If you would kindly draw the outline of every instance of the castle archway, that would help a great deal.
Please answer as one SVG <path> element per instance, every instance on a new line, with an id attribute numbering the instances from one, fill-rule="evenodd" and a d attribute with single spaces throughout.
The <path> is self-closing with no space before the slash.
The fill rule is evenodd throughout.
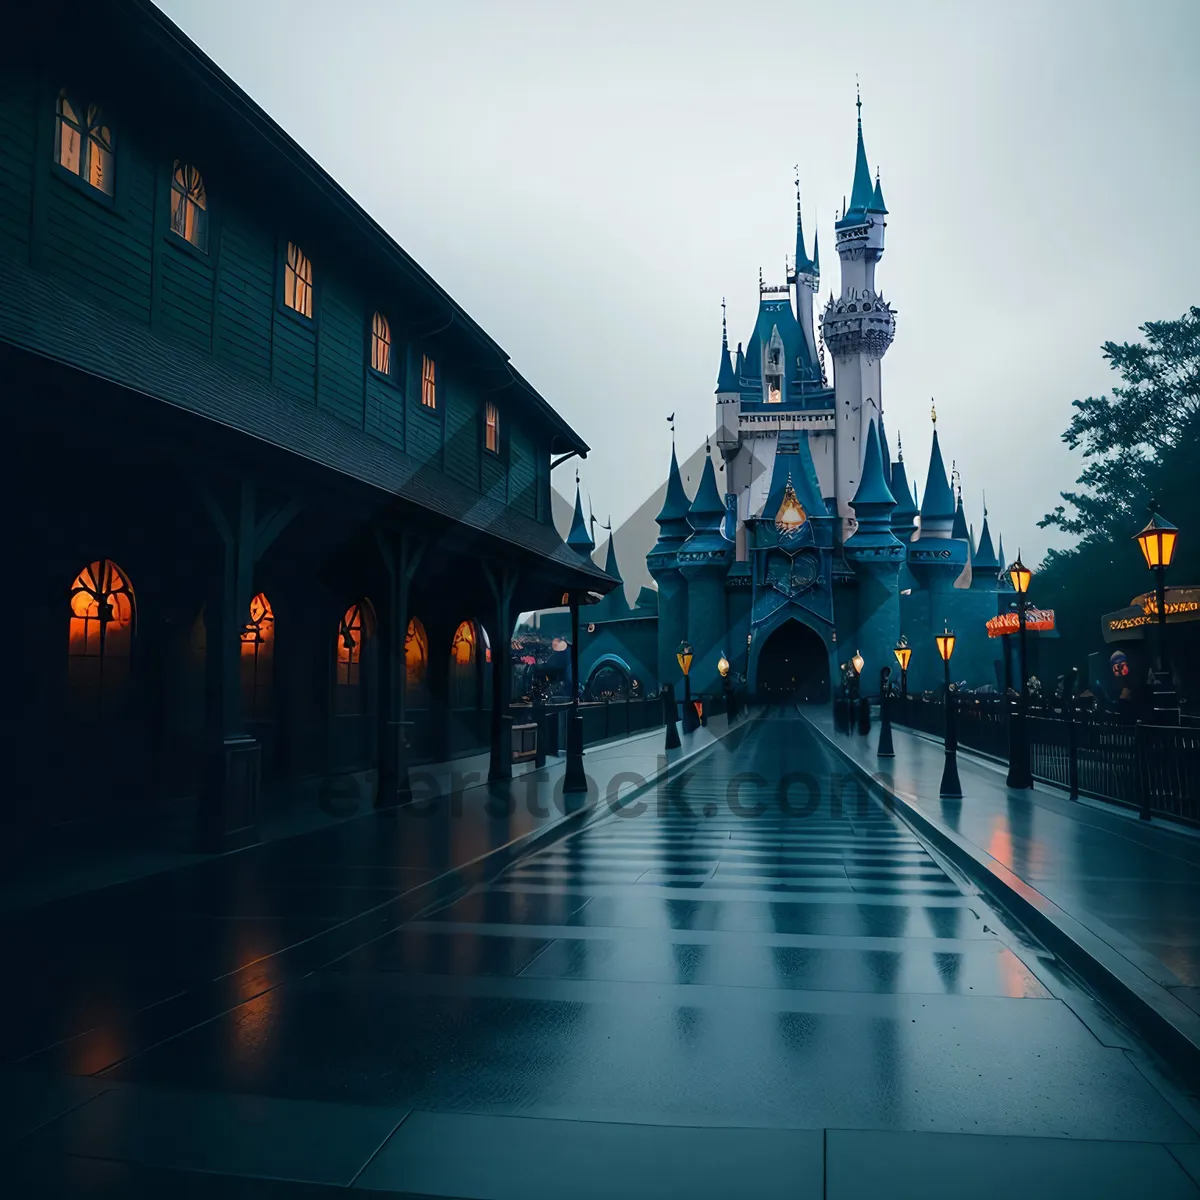
<path id="1" fill-rule="evenodd" d="M 771 633 L 759 649 L 757 665 L 756 693 L 759 700 L 769 703 L 777 702 L 826 703 L 830 697 L 829 655 L 823 639 L 813 628 L 795 619 L 786 621 Z"/>

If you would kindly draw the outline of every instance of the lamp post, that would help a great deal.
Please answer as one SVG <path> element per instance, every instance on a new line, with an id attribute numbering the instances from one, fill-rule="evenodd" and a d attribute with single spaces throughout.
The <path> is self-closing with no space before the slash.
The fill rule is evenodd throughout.
<path id="1" fill-rule="evenodd" d="M 853 671 L 853 700 L 851 708 L 851 721 L 852 727 L 856 722 L 859 733 L 864 734 L 869 733 L 869 700 L 861 695 L 861 680 L 862 672 L 865 666 L 865 660 L 857 648 L 850 661 Z"/>
<path id="2" fill-rule="evenodd" d="M 1017 559 L 1006 569 L 1017 597 L 1019 693 L 1016 714 L 1017 718 L 1010 741 L 1010 760 L 1006 783 L 1010 788 L 1023 789 L 1032 788 L 1033 782 L 1030 765 L 1027 723 L 1028 692 L 1026 623 L 1027 593 L 1032 573 L 1022 562 L 1019 551 Z"/>
<path id="3" fill-rule="evenodd" d="M 699 721 L 691 698 L 690 679 L 690 669 L 693 659 L 693 649 L 686 640 L 681 642 L 677 654 L 677 660 L 684 678 L 684 703 L 682 719 L 682 730 L 685 734 L 693 732 L 699 727 Z"/>
<path id="4" fill-rule="evenodd" d="M 954 633 L 946 629 L 936 639 L 937 648 L 944 665 L 945 749 L 945 763 L 939 793 L 940 798 L 961 799 L 962 794 L 957 765 L 957 736 L 956 717 L 951 694 L 949 665 L 956 639 Z"/>
<path id="5" fill-rule="evenodd" d="M 722 680 L 722 687 L 728 723 L 732 721 L 736 714 L 736 704 L 732 680 L 730 676 L 730 663 L 723 652 L 718 661 L 717 667 Z"/>
<path id="6" fill-rule="evenodd" d="M 588 789 L 586 776 L 583 765 L 583 719 L 579 709 L 579 599 L 574 592 L 569 597 L 571 628 L 571 657 L 572 705 L 567 720 L 567 751 L 563 785 L 563 793 L 586 793 Z"/>
<path id="7" fill-rule="evenodd" d="M 906 637 L 902 636 L 893 651 L 901 670 L 901 697 L 907 700 L 907 672 L 912 650 L 908 645 Z"/>
<path id="8" fill-rule="evenodd" d="M 884 758 L 894 757 L 894 752 L 889 707 L 889 697 L 888 692 L 891 668 L 885 665 L 880 672 L 880 732 L 877 751 L 877 757 Z"/>
<path id="9" fill-rule="evenodd" d="M 1159 719 L 1165 723 L 1178 724 L 1178 708 L 1173 693 L 1166 649 L 1166 619 L 1165 572 L 1172 560 L 1178 538 L 1178 528 L 1158 514 L 1158 501 L 1153 499 L 1148 507 L 1152 518 L 1135 537 L 1140 546 L 1148 567 L 1154 572 L 1157 616 L 1155 708 Z"/>

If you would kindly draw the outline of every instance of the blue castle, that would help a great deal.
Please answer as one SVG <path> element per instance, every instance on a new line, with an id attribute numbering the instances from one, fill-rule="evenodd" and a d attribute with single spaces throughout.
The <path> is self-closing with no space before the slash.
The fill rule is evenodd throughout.
<path id="1" fill-rule="evenodd" d="M 895 335 L 895 312 L 876 286 L 875 268 L 883 253 L 887 211 L 880 181 L 868 168 L 859 103 L 856 161 L 851 197 L 834 226 L 842 285 L 814 324 L 814 300 L 821 278 L 816 238 L 808 255 L 797 185 L 796 257 L 783 285 L 768 286 L 760 273 L 758 316 L 749 340 L 731 353 L 724 317 L 716 389 L 716 421 L 694 497 L 686 494 L 673 446 L 657 541 L 646 556 L 658 596 L 645 589 L 632 609 L 619 588 L 589 614 L 581 648 L 581 677 L 591 682 L 601 670 L 653 685 L 680 680 L 675 650 L 684 639 L 693 646 L 692 689 L 709 693 L 720 688 L 718 662 L 724 655 L 751 695 L 826 700 L 845 663 L 863 655 L 862 693 L 877 692 L 881 666 L 897 667 L 892 651 L 903 635 L 912 648 L 908 685 L 915 691 L 940 686 L 943 675 L 934 635 L 948 626 L 958 635 L 951 676 L 973 687 L 999 682 L 999 641 L 988 637 L 985 623 L 1013 600 L 985 515 L 977 544 L 945 466 L 935 422 L 923 497 L 910 487 L 902 451 L 892 461 L 885 427 L 880 365 Z M 578 495 L 568 543 L 587 558 L 595 548 Z M 604 567 L 620 578 L 612 537 Z M 833 357 L 833 383 L 827 382 L 825 350 Z"/>

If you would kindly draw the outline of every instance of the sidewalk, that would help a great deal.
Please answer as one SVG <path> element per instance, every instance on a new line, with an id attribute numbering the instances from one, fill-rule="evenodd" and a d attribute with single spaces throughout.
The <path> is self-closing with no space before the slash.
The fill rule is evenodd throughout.
<path id="1" fill-rule="evenodd" d="M 959 750 L 958 761 L 963 800 L 941 800 L 938 794 L 945 753 L 941 743 L 893 725 L 894 759 L 877 759 L 878 723 L 867 736 L 835 734 L 830 711 L 813 709 L 804 715 L 843 755 L 890 794 L 899 813 L 991 897 L 1018 917 L 1037 937 L 1151 1037 L 1162 1051 L 1189 1056 L 1200 1067 L 1200 838 L 1182 830 L 1137 820 L 1135 815 L 1093 801 L 1070 801 L 1064 792 L 1039 783 L 1033 790 L 1009 790 L 1003 766 Z"/>
<path id="2" fill-rule="evenodd" d="M 148 846 L 61 847 L 31 856 L 12 866 L 0 881 L 0 914 L 15 912 L 213 861 L 215 856 Z M 258 842 L 235 853 L 253 855 L 267 844 L 310 834 L 373 814 L 373 773 L 361 772 L 334 780 L 335 790 L 322 796 L 319 779 L 296 786 L 286 805 L 269 808 L 260 817 Z M 491 752 L 485 751 L 439 763 L 423 764 L 409 768 L 410 785 L 423 817 L 431 798 L 480 787 L 487 798 L 496 794 L 486 788 Z M 597 744 L 585 750 L 584 761 L 589 778 L 599 780 L 599 800 L 603 800 L 608 781 L 624 770 L 645 775 L 654 764 L 653 750 L 662 748 L 666 733 L 662 727 Z M 512 788 L 519 807 L 525 805 L 535 779 L 539 794 L 554 796 L 565 769 L 565 756 L 549 757 L 545 767 L 535 772 L 532 762 L 514 764 Z M 667 757 L 672 762 L 709 743 L 713 736 L 701 728 Z M 723 716 L 712 721 L 713 734 L 719 738 L 725 729 Z"/>

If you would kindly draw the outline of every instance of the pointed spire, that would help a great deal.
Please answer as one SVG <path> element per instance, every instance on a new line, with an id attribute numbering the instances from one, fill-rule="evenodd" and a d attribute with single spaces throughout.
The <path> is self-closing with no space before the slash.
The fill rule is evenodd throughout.
<path id="1" fill-rule="evenodd" d="M 687 496 L 682 482 L 674 444 L 672 444 L 671 459 L 664 502 L 656 521 L 661 527 L 672 521 L 686 520 L 690 502 Z"/>
<path id="2" fill-rule="evenodd" d="M 595 547 L 594 541 L 588 530 L 588 524 L 584 517 L 582 505 L 578 471 L 576 471 L 576 498 L 572 525 L 566 541 L 567 545 L 583 558 L 589 559 Z"/>
<path id="3" fill-rule="evenodd" d="M 606 574 L 619 581 L 623 581 L 617 561 L 615 550 L 615 536 L 612 530 L 610 517 L 608 526 L 609 536 L 604 569 Z"/>
<path id="4" fill-rule="evenodd" d="M 727 334 L 726 301 L 722 297 L 722 347 L 720 364 L 715 392 L 719 394 L 736 393 L 738 389 L 737 376 L 730 358 Z"/>
<path id="5" fill-rule="evenodd" d="M 688 512 L 688 519 L 693 529 L 698 530 L 719 527 L 726 510 L 717 487 L 710 446 L 707 450 L 701 481 Z M 716 525 L 711 524 L 714 517 L 718 519 Z"/>
<path id="6" fill-rule="evenodd" d="M 856 104 L 858 111 L 856 160 L 854 178 L 850 199 L 849 212 L 860 217 L 866 213 L 872 201 L 874 192 L 865 150 L 862 127 L 861 108 L 862 108 L 861 95 L 856 86 Z"/>
<path id="7" fill-rule="evenodd" d="M 814 230 L 813 273 L 819 276 L 820 269 L 819 262 L 819 253 L 818 232 Z"/>
<path id="8" fill-rule="evenodd" d="M 968 540 L 970 536 L 965 516 L 960 486 L 958 493 L 953 525 L 952 530 L 952 537 L 961 540 Z"/>
<path id="9" fill-rule="evenodd" d="M 738 379 L 742 379 L 745 375 L 745 360 L 742 343 L 740 341 L 737 345 L 736 353 L 735 372 Z"/>
<path id="10" fill-rule="evenodd" d="M 799 177 L 797 167 L 796 190 L 796 200 L 797 206 L 795 266 L 795 275 L 798 281 L 800 276 L 817 274 L 814 262 L 808 258 L 803 234 Z"/>
<path id="11" fill-rule="evenodd" d="M 985 505 L 981 532 L 978 545 L 975 553 L 973 565 L 977 573 L 990 572 L 998 572 L 1002 564 L 994 548 L 989 526 L 988 514 Z"/>
<path id="12" fill-rule="evenodd" d="M 888 211 L 885 204 L 882 192 L 878 168 L 877 169 L 875 184 L 872 199 L 867 208 L 867 212 L 886 215 Z"/>
<path id="13" fill-rule="evenodd" d="M 876 423 L 873 418 L 869 423 L 860 483 L 851 501 L 858 523 L 855 533 L 847 540 L 846 549 L 848 553 L 860 550 L 874 553 L 886 548 L 894 548 L 899 555 L 899 544 L 891 529 L 891 515 L 897 503 L 886 482 L 881 444 Z"/>
<path id="14" fill-rule="evenodd" d="M 933 434 L 929 467 L 927 472 L 925 490 L 920 509 L 923 535 L 937 531 L 942 536 L 950 536 L 955 516 L 956 507 L 953 493 L 948 483 L 936 427 Z"/>

